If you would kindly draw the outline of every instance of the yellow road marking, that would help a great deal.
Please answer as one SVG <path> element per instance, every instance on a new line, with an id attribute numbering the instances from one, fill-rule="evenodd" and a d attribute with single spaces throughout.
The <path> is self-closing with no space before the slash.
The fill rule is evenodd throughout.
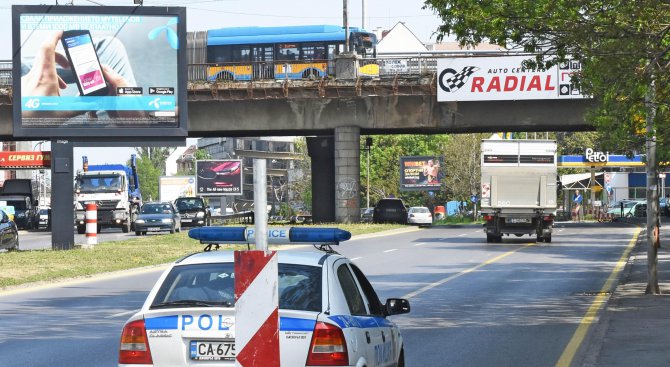
<path id="1" fill-rule="evenodd" d="M 408 299 L 412 298 L 429 290 L 439 286 L 467 274 L 475 271 L 485 266 L 496 262 L 506 257 L 531 246 L 537 245 L 535 243 L 530 243 L 516 249 L 500 255 L 471 268 L 465 270 L 461 272 L 427 285 L 415 291 L 409 293 L 403 296 L 402 298 Z"/>
<path id="2" fill-rule="evenodd" d="M 634 234 L 633 237 L 598 294 L 582 319 L 577 329 L 562 354 L 555 367 L 569 367 L 572 361 L 583 341 L 590 327 L 595 321 L 597 315 L 606 303 L 607 293 L 611 288 L 618 275 L 625 265 L 630 253 L 637 241 L 638 236 L 641 230 L 639 227 Z"/>

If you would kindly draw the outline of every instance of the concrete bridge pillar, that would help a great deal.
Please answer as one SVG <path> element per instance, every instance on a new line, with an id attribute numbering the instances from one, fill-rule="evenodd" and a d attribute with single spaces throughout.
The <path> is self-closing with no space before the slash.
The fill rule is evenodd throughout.
<path id="1" fill-rule="evenodd" d="M 360 221 L 360 190 L 359 186 L 360 178 L 360 127 L 356 126 L 346 126 L 344 127 L 336 127 L 334 137 L 335 159 L 335 217 L 337 223 L 354 223 Z"/>
<path id="2" fill-rule="evenodd" d="M 335 177 L 334 154 L 334 140 L 332 136 L 326 137 L 307 137 L 307 143 L 308 153 L 311 159 L 312 206 L 312 218 L 315 223 L 331 223 L 335 222 Z"/>

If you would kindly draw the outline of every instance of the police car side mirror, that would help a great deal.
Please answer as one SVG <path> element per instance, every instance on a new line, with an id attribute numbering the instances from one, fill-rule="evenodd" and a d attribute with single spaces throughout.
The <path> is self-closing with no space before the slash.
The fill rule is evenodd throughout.
<path id="1" fill-rule="evenodd" d="M 385 307 L 386 315 L 390 316 L 391 315 L 405 314 L 410 312 L 410 306 L 409 301 L 405 299 L 393 298 L 389 298 L 386 302 Z"/>

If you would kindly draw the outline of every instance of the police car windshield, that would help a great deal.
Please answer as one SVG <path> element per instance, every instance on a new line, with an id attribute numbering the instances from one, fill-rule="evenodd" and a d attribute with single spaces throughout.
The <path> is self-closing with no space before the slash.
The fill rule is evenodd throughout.
<path id="1" fill-rule="evenodd" d="M 152 309 L 173 307 L 177 308 L 222 306 L 223 307 L 233 307 L 235 302 L 234 291 L 234 263 L 214 263 L 212 264 L 197 264 L 177 266 L 172 269 L 158 291 L 151 305 Z M 279 308 L 286 309 L 321 312 L 322 289 L 321 280 L 322 268 L 318 266 L 287 264 L 279 263 Z"/>

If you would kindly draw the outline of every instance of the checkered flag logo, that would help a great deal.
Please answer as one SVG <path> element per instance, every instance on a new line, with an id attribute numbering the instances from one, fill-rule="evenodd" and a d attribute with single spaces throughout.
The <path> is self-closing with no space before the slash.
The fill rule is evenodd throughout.
<path id="1" fill-rule="evenodd" d="M 473 66 L 465 66 L 460 72 L 456 72 L 456 70 L 449 68 L 443 70 L 440 74 L 439 80 L 439 84 L 441 89 L 447 92 L 455 92 L 463 86 L 468 80 L 471 75 L 480 68 Z"/>

